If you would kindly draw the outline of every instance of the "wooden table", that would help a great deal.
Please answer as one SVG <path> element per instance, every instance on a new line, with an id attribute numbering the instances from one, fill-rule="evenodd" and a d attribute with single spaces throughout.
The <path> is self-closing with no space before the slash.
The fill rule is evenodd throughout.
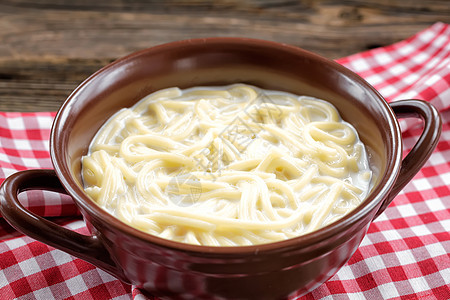
<path id="1" fill-rule="evenodd" d="M 450 23 L 450 0 L 413 0 L 319 1 L 307 0 L 299 1 L 281 0 L 201 0 L 192 1 L 184 0 L 157 1 L 93 0 L 71 1 L 42 0 L 38 1 L 16 0 L 0 0 L 0 111 L 56 111 L 68 95 L 82 80 L 101 67 L 119 57 L 140 49 L 163 43 L 182 39 L 215 36 L 240 36 L 264 39 L 293 44 L 333 59 L 376 47 L 387 45 L 406 38 L 438 21 Z"/>

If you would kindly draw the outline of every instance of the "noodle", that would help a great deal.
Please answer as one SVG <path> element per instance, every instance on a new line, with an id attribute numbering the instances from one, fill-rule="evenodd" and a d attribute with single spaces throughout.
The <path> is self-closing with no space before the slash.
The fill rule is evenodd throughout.
<path id="1" fill-rule="evenodd" d="M 91 143 L 89 153 L 82 160 L 82 172 L 86 193 L 100 206 L 127 224 L 150 234 L 185 243 L 215 246 L 231 246 L 267 243 L 290 238 L 311 232 L 341 218 L 357 206 L 368 194 L 371 178 L 367 155 L 355 129 L 340 118 L 338 111 L 329 103 L 323 100 L 276 91 L 265 90 L 245 84 L 236 84 L 222 87 L 199 87 L 183 90 L 171 88 L 156 92 L 146 97 L 131 108 L 119 111 L 99 131 Z"/>

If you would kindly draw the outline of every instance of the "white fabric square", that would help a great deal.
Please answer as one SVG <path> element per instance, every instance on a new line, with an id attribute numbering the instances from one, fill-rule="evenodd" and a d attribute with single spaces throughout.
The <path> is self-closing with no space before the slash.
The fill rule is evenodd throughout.
<path id="1" fill-rule="evenodd" d="M 36 273 L 41 271 L 41 269 L 35 258 L 34 257 L 29 259 L 18 263 L 18 265 L 22 271 L 24 276 L 29 276 Z"/>
<path id="2" fill-rule="evenodd" d="M 35 299 L 44 300 L 54 299 L 55 297 L 54 293 L 53 293 L 49 287 L 45 287 L 45 288 L 40 289 L 33 292 L 32 294 L 34 295 Z"/>
<path id="3" fill-rule="evenodd" d="M 436 36 L 437 35 L 433 32 L 429 31 L 427 31 L 423 32 L 423 33 L 419 35 L 419 39 L 424 42 L 428 42 Z"/>
<path id="4" fill-rule="evenodd" d="M 350 63 L 354 71 L 359 72 L 365 71 L 370 69 L 371 67 L 367 62 L 366 60 L 362 59 L 357 59 Z"/>
<path id="5" fill-rule="evenodd" d="M 444 281 L 448 286 L 450 283 L 450 268 L 445 268 L 447 269 L 442 270 L 439 272 L 441 276 L 444 280 Z"/>
<path id="6" fill-rule="evenodd" d="M 417 214 L 416 210 L 414 209 L 413 205 L 409 204 L 407 204 L 403 205 L 397 206 L 397 208 L 403 218 L 414 216 L 418 215 Z M 400 235 L 398 238 L 399 239 L 401 239 Z"/>
<path id="7" fill-rule="evenodd" d="M 379 215 L 374 221 L 375 222 L 383 221 L 387 221 L 388 219 L 385 213 L 383 213 Z M 372 242 L 368 243 L 371 244 L 372 244 Z M 389 208 L 390 207 L 386 208 L 389 209 Z"/>
<path id="8" fill-rule="evenodd" d="M 371 273 L 379 270 L 381 269 L 385 269 L 386 267 L 384 262 L 381 256 L 377 255 L 379 256 L 374 256 L 366 258 L 364 261 L 367 265 Z"/>
<path id="9" fill-rule="evenodd" d="M 355 293 L 347 293 L 347 294 L 342 296 L 342 299 L 349 299 L 354 300 L 352 299 L 359 300 L 367 300 L 367 298 L 362 292 L 359 292 Z M 333 295 L 332 297 L 331 295 L 329 299 L 333 300 L 340 299 L 337 295 Z"/>
<path id="10" fill-rule="evenodd" d="M 15 146 L 17 150 L 32 150 L 32 149 L 31 145 L 29 141 L 24 139 L 14 139 L 13 141 Z"/>
<path id="11" fill-rule="evenodd" d="M 400 263 L 400 265 L 405 266 L 416 262 L 416 260 L 411 251 L 411 250 L 407 249 L 409 250 L 400 251 L 396 252 L 396 256 L 398 259 Z"/>
<path id="12" fill-rule="evenodd" d="M 391 56 L 384 52 L 385 53 L 381 53 L 374 56 L 374 59 L 380 63 L 381 65 L 385 65 L 391 63 L 393 60 Z"/>
<path id="13" fill-rule="evenodd" d="M 383 284 L 378 286 L 378 288 L 383 297 L 383 299 L 388 299 L 397 298 L 400 296 L 394 283 L 390 282 Z"/>
<path id="14" fill-rule="evenodd" d="M 441 76 L 437 75 L 439 74 L 435 74 L 433 75 L 426 80 L 425 85 L 432 86 L 437 82 L 440 80 L 441 80 Z"/>
<path id="15" fill-rule="evenodd" d="M 427 63 L 426 68 L 426 69 L 430 70 L 437 69 L 439 65 L 442 61 L 441 59 L 437 57 L 434 57 Z M 427 86 L 431 86 L 431 84 L 427 80 L 425 84 Z M 431 75 L 431 77 L 433 76 L 435 75 Z M 433 80 L 432 82 L 434 82 Z"/>
<path id="16" fill-rule="evenodd" d="M 409 74 L 403 78 L 403 82 L 408 85 L 410 85 L 419 80 L 420 78 L 420 76 L 416 73 L 413 73 Z M 412 92 L 416 93 L 415 91 L 412 90 L 410 91 L 407 92 Z"/>
<path id="17" fill-rule="evenodd" d="M 400 95 L 397 96 L 398 99 L 414 99 L 418 97 L 416 91 L 411 90 L 400 94 Z"/>
<path id="18" fill-rule="evenodd" d="M 146 300 L 149 299 L 141 294 L 139 294 L 133 298 L 135 299 L 133 300 Z M 126 298 L 124 299 L 128 299 L 130 298 Z M 116 299 L 115 297 L 114 299 Z M 122 299 L 121 297 L 120 299 Z"/>
<path id="19" fill-rule="evenodd" d="M 76 295 L 85 291 L 89 289 L 88 288 L 82 276 L 81 275 L 77 275 L 79 276 L 76 276 L 66 280 L 65 282 L 72 295 Z"/>
<path id="20" fill-rule="evenodd" d="M 351 268 L 350 268 L 347 264 L 343 266 L 336 274 L 338 276 L 339 280 L 354 280 L 355 276 L 353 273 Z"/>
<path id="21" fill-rule="evenodd" d="M 430 288 L 427 282 L 424 277 L 420 276 L 421 277 L 411 278 L 410 277 L 409 281 L 415 293 L 417 293 L 428 290 Z"/>
<path id="22" fill-rule="evenodd" d="M 435 99 L 434 104 L 437 109 L 442 112 L 448 105 L 450 97 L 450 88 L 440 93 Z M 449 67 L 450 65 L 450 59 L 449 61 Z M 445 122 L 445 118 L 443 121 Z M 450 157 L 450 156 L 446 156 L 449 157 Z M 449 140 L 448 138 L 447 140 Z"/>
<path id="23" fill-rule="evenodd" d="M 9 156 L 4 153 L 0 152 L 0 162 L 5 162 L 10 163 Z M 1 168 L 4 169 L 3 165 Z M 0 146 L 1 148 L 1 143 Z"/>
<path id="24" fill-rule="evenodd" d="M 429 57 L 430 56 L 425 53 L 421 52 L 416 55 L 411 56 L 411 60 L 416 64 L 421 64 L 426 60 L 429 58 Z"/>
<path id="25" fill-rule="evenodd" d="M 428 161 L 428 163 L 430 163 L 435 166 L 447 163 L 450 157 L 450 150 L 446 150 L 448 151 L 436 152 L 434 152 Z M 447 175 L 448 176 L 447 180 L 449 180 L 450 178 L 450 173 L 444 173 L 439 175 L 440 176 L 442 180 L 444 180 L 443 176 Z M 450 181 L 443 181 L 445 182 L 449 185 Z"/>
<path id="26" fill-rule="evenodd" d="M 2 288 L 10 284 L 9 283 L 9 282 L 5 275 L 5 272 L 7 272 L 7 269 L 5 269 L 0 271 L 0 288 Z"/>
<path id="27" fill-rule="evenodd" d="M 39 128 L 51 128 L 51 126 L 53 122 L 53 118 L 49 116 L 37 116 L 36 119 L 39 125 Z"/>
<path id="28" fill-rule="evenodd" d="M 54 250 L 50 252 L 55 262 L 55 264 L 59 266 L 67 263 L 73 261 L 74 258 L 70 255 L 62 251 L 56 250 Z"/>
<path id="29" fill-rule="evenodd" d="M 41 167 L 41 164 L 40 166 L 39 161 L 34 158 L 22 158 L 22 160 L 25 166 L 27 166 L 27 168 L 37 168 Z"/>
<path id="30" fill-rule="evenodd" d="M 390 85 L 386 86 L 380 89 L 379 92 L 385 97 L 389 97 L 393 95 L 393 94 L 397 92 L 397 89 L 392 86 L 393 85 Z"/>
<path id="31" fill-rule="evenodd" d="M 123 295 L 119 296 L 116 297 L 110 299 L 112 300 L 130 300 L 130 296 L 128 295 Z M 140 294 L 135 296 L 134 295 L 133 300 L 148 300 L 148 298 L 144 297 L 144 296 Z"/>
<path id="32" fill-rule="evenodd" d="M 377 85 L 383 82 L 384 80 L 384 78 L 383 77 L 378 75 L 379 74 L 373 74 L 375 75 L 368 76 L 366 79 L 367 83 L 368 82 L 372 85 Z"/>
<path id="33" fill-rule="evenodd" d="M 443 244 L 437 243 L 433 243 L 435 244 L 425 245 L 425 247 L 430 255 L 431 257 L 435 257 L 442 256 L 448 254 L 447 252 L 442 245 Z"/>
<path id="34" fill-rule="evenodd" d="M 426 204 L 430 210 L 430 211 L 435 212 L 439 211 L 444 210 L 446 209 L 443 203 L 440 198 L 436 198 L 434 199 L 428 200 L 427 199 Z"/>
<path id="35" fill-rule="evenodd" d="M 445 228 L 447 231 L 450 227 L 450 219 L 446 220 L 442 220 L 439 222 L 443 228 Z"/>
<path id="36" fill-rule="evenodd" d="M 409 227 L 414 233 L 416 236 L 423 236 L 431 234 L 427 226 L 425 225 L 420 225 L 416 226 Z"/>
<path id="37" fill-rule="evenodd" d="M 402 65 L 398 65 L 400 64 L 394 66 L 390 68 L 389 67 L 389 71 L 392 75 L 393 74 L 397 76 L 408 71 L 408 69 Z"/>
<path id="38" fill-rule="evenodd" d="M 108 273 L 107 273 L 104 271 L 100 269 L 98 269 L 98 273 L 103 282 L 105 283 L 117 280 L 117 279 Z"/>
<path id="39" fill-rule="evenodd" d="M 383 235 L 387 241 L 391 241 L 400 240 L 402 239 L 402 237 L 399 233 L 398 230 L 392 229 L 394 230 L 386 230 L 382 232 Z"/>
<path id="40" fill-rule="evenodd" d="M 398 50 L 399 54 L 403 55 L 404 56 L 408 56 L 413 52 L 414 52 L 416 48 L 413 46 L 409 44 L 405 45 L 404 46 L 399 48 Z"/>
<path id="41" fill-rule="evenodd" d="M 86 226 L 85 222 L 81 220 L 77 220 L 77 221 L 72 222 L 66 225 L 65 227 L 69 229 L 74 230 L 82 228 Z"/>
<path id="42" fill-rule="evenodd" d="M 7 120 L 8 128 L 10 128 L 12 130 L 23 130 L 25 129 L 25 125 L 23 119 L 24 118 L 9 118 L 5 120 Z"/>
<path id="43" fill-rule="evenodd" d="M 366 235 L 361 242 L 359 247 L 371 245 L 372 244 L 368 238 L 367 239 L 367 235 Z M 377 219 L 378 221 L 378 218 Z"/>
<path id="44" fill-rule="evenodd" d="M 440 176 L 443 182 L 446 184 L 450 185 L 450 172 L 442 174 Z M 444 159 L 445 161 L 445 158 Z"/>
<path id="45" fill-rule="evenodd" d="M 5 240 L 4 242 L 8 247 L 9 249 L 13 250 L 20 247 L 27 245 L 27 243 L 21 238 L 14 238 L 16 239 Z"/>
<path id="46" fill-rule="evenodd" d="M 433 46 L 437 48 L 445 47 L 443 48 L 449 48 L 449 44 L 447 43 L 448 39 L 446 36 L 442 35 L 440 36 L 438 36 L 433 42 Z"/>

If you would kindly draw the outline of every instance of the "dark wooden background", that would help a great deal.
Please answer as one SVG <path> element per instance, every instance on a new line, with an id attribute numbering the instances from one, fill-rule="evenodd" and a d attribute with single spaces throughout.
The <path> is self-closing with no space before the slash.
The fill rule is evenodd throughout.
<path id="1" fill-rule="evenodd" d="M 144 1 L 107 0 L 0 0 L 0 111 L 56 111 L 68 95 L 82 80 L 101 67 L 119 57 L 134 51 L 162 43 L 188 38 L 218 36 L 240 36 L 265 39 L 296 45 L 333 59 L 376 47 L 387 45 L 406 38 L 436 22 L 450 23 L 450 0 L 385 0 L 347 1 L 305 0 L 301 1 L 283 0 L 193 0 Z"/>

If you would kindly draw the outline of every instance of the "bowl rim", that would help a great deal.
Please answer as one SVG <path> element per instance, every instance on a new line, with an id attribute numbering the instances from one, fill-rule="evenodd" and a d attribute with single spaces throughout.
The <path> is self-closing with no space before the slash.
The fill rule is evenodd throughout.
<path id="1" fill-rule="evenodd" d="M 364 79 L 349 69 L 334 61 L 296 46 L 267 40 L 238 37 L 211 37 L 176 41 L 158 45 L 137 51 L 117 59 L 103 67 L 91 75 L 76 87 L 59 109 L 53 122 L 50 137 L 50 153 L 53 166 L 60 181 L 81 211 L 86 213 L 95 221 L 104 222 L 116 231 L 150 244 L 175 251 L 187 252 L 202 255 L 208 253 L 212 255 L 229 256 L 270 253 L 308 247 L 322 242 L 355 225 L 366 216 L 371 213 L 375 214 L 388 195 L 399 175 L 402 157 L 402 141 L 400 127 L 395 114 L 387 102 L 377 90 Z M 193 245 L 161 238 L 141 231 L 121 221 L 100 207 L 86 195 L 71 176 L 70 168 L 66 163 L 66 154 L 61 147 L 64 124 L 69 115 L 77 95 L 83 88 L 102 74 L 129 62 L 140 56 L 192 45 L 206 45 L 217 44 L 233 44 L 242 46 L 265 47 L 280 52 L 287 51 L 296 55 L 308 57 L 330 67 L 364 87 L 377 98 L 384 108 L 393 139 L 392 144 L 392 160 L 387 162 L 384 174 L 379 174 L 381 181 L 374 187 L 365 200 L 349 213 L 340 219 L 315 231 L 288 239 L 270 243 L 244 246 L 215 246 Z"/>

